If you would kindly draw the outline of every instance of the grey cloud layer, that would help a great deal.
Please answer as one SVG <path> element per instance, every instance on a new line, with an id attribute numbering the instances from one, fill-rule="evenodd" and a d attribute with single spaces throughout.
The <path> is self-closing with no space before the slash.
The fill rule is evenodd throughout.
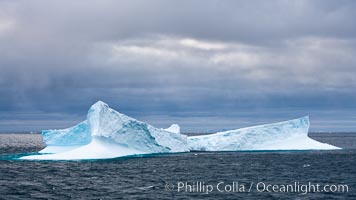
<path id="1" fill-rule="evenodd" d="M 228 122 L 236 120 L 237 127 L 247 120 L 251 124 L 281 118 L 315 113 L 315 118 L 321 122 L 318 128 L 329 127 L 322 116 L 316 115 L 322 111 L 335 111 L 340 125 L 335 125 L 335 129 L 344 127 L 341 118 L 349 123 L 350 115 L 341 116 L 344 110 L 356 110 L 355 99 L 356 75 L 355 42 L 356 25 L 354 10 L 356 6 L 354 1 L 282 1 L 57 1 L 0 1 L 0 111 L 3 130 L 8 130 L 12 123 L 20 127 L 44 128 L 42 124 L 59 126 L 64 124 L 54 122 L 53 113 L 77 120 L 79 114 L 84 115 L 89 105 L 99 99 L 106 101 L 119 110 L 138 117 L 149 116 L 148 121 L 159 124 L 170 119 L 189 124 L 189 130 L 205 130 L 202 123 L 217 116 L 221 117 L 215 129 L 223 128 Z M 28 118 L 38 118 L 37 126 L 30 126 Z M 195 117 L 196 123 L 186 121 L 195 113 L 204 113 Z M 285 111 L 299 109 L 293 116 Z M 248 117 L 242 114 L 247 111 L 255 113 Z M 167 120 L 155 117 L 167 114 Z M 48 123 L 43 115 L 49 115 Z M 17 121 L 9 116 L 18 116 Z M 231 118 L 222 117 L 221 112 Z M 276 112 L 266 112 L 269 108 Z"/>

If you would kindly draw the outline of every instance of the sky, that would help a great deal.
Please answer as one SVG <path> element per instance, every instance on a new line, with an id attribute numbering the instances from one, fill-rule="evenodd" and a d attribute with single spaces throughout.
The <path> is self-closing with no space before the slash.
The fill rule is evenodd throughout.
<path id="1" fill-rule="evenodd" d="M 183 132 L 208 132 L 239 128 L 291 119 L 309 115 L 311 122 L 310 131 L 356 131 L 356 0 L 332 0 L 245 0 L 181 0 L 177 1 L 155 0 L 146 1 L 130 0 L 117 1 L 105 0 L 98 1 L 84 0 L 72 1 L 62 0 L 52 1 L 0 0 L 0 132 L 13 131 L 38 131 L 51 128 L 66 128 L 84 120 L 89 107 L 100 99 L 120 112 L 158 127 L 167 127 L 174 122 L 180 124 Z"/>

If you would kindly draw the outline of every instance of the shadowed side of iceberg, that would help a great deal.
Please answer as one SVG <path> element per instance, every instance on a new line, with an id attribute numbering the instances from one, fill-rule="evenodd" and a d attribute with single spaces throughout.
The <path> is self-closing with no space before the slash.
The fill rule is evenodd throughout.
<path id="1" fill-rule="evenodd" d="M 55 130 L 57 129 L 51 130 L 43 130 L 42 133 L 43 140 L 45 144 L 45 145 L 50 146 L 54 145 L 57 146 L 63 146 L 80 145 L 84 145 L 90 143 L 91 139 L 91 135 L 88 126 L 87 120 L 84 121 L 72 127 L 65 129 Z"/>
<path id="2" fill-rule="evenodd" d="M 287 121 L 263 125 L 215 133 L 215 134 L 199 136 L 194 136 L 188 137 L 188 144 L 191 151 L 228 151 L 251 150 L 306 150 L 319 149 L 317 150 L 326 149 L 340 149 L 340 148 L 327 144 L 316 141 L 308 137 L 309 123 L 309 116 Z"/>
<path id="3" fill-rule="evenodd" d="M 46 147 L 38 153 L 58 153 L 68 151 L 77 147 L 88 144 L 91 142 L 92 138 L 89 128 L 87 120 L 84 121 L 74 126 L 69 128 L 56 130 L 57 129 L 49 130 L 43 130 L 42 133 L 43 142 L 45 143 Z"/>

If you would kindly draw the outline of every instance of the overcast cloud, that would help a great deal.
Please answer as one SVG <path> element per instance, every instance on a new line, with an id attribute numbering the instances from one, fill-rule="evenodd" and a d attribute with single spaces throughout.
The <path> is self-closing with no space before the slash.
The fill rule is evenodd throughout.
<path id="1" fill-rule="evenodd" d="M 330 1 L 326 0 L 218 1 L 77 1 L 38 1 L 0 0 L 0 131 L 36 131 L 48 128 L 63 128 L 84 120 L 89 106 L 98 100 L 102 100 L 118 111 L 160 127 L 168 126 L 172 123 L 180 123 L 184 132 L 212 131 L 267 123 L 309 115 L 312 123 L 311 131 L 356 131 L 356 11 L 356 2 L 351 0 Z"/>

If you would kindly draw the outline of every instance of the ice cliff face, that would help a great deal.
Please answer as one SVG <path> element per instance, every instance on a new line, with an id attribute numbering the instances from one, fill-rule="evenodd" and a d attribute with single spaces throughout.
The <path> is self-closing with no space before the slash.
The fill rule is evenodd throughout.
<path id="1" fill-rule="evenodd" d="M 324 149 L 336 149 L 336 147 L 313 140 L 307 136 L 309 128 L 309 116 L 297 119 L 276 123 L 226 131 L 208 135 L 188 137 L 188 143 L 190 150 L 197 151 L 227 151 L 250 150 L 291 150 Z"/>
<path id="2" fill-rule="evenodd" d="M 337 147 L 312 140 L 307 136 L 309 127 L 309 118 L 305 117 L 288 121 L 233 130 L 208 135 L 187 137 L 186 135 L 180 134 L 180 127 L 175 124 L 166 129 L 158 129 L 146 123 L 137 120 L 120 113 L 112 109 L 105 103 L 99 101 L 90 107 L 87 115 L 87 119 L 75 126 L 66 129 L 58 130 L 46 130 L 42 132 L 43 139 L 47 147 L 39 152 L 48 154 L 21 157 L 21 159 L 62 160 L 93 159 L 100 159 L 111 158 L 141 154 L 164 153 L 184 152 L 193 151 L 230 151 L 253 150 L 291 150 L 314 149 L 337 149 Z"/>

